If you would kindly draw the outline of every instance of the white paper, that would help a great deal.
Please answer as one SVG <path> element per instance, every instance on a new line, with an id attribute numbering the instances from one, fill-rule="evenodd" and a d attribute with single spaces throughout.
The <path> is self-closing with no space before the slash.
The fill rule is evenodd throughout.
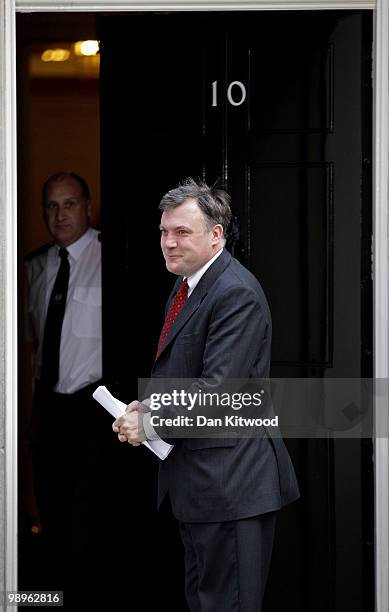
<path id="1" fill-rule="evenodd" d="M 115 398 L 108 390 L 105 386 L 100 386 L 93 392 L 93 398 L 98 402 L 116 419 L 123 415 L 126 409 L 126 404 Z M 142 444 L 157 455 L 162 461 L 166 458 L 174 446 L 167 443 L 163 440 L 151 440 L 142 442 Z"/>

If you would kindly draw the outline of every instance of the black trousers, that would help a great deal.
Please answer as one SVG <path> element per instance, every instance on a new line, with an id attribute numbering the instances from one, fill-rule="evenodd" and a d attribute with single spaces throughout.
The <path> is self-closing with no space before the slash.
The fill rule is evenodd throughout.
<path id="1" fill-rule="evenodd" d="M 90 396 L 99 383 L 95 383 L 73 394 L 66 395 L 46 391 L 37 386 L 34 401 L 31 439 L 33 454 L 34 489 L 42 526 L 43 556 L 40 588 L 50 590 L 63 590 L 65 607 L 71 609 L 79 609 L 73 601 L 89 600 L 92 585 L 96 582 L 97 561 L 101 559 L 108 536 L 111 521 L 110 510 L 113 500 L 111 488 L 114 455 L 113 451 L 117 441 L 111 429 L 112 417 Z"/>
<path id="2" fill-rule="evenodd" d="M 179 523 L 180 531 L 185 550 L 186 589 L 186 597 L 191 612 L 261 612 L 264 592 L 269 570 L 276 520 L 276 512 L 272 512 L 242 520 L 217 523 Z"/>

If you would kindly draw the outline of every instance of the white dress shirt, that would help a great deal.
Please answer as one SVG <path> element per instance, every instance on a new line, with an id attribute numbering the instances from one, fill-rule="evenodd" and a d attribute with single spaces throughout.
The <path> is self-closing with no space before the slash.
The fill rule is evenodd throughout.
<path id="1" fill-rule="evenodd" d="M 66 307 L 62 328 L 60 351 L 59 381 L 53 389 L 60 393 L 72 393 L 100 379 L 102 374 L 101 251 L 101 244 L 98 238 L 99 232 L 90 228 L 76 242 L 66 247 L 69 254 L 70 273 Z M 36 378 L 40 377 L 43 338 L 47 309 L 51 293 L 60 264 L 59 249 L 58 245 L 53 245 L 46 252 L 31 258 L 27 263 L 27 269 L 29 293 L 29 315 L 32 337 L 38 344 L 36 359 Z"/>
<path id="2" fill-rule="evenodd" d="M 201 278 L 207 270 L 217 258 L 222 254 L 223 248 L 222 248 L 203 266 L 199 270 L 189 277 L 187 278 L 188 286 L 188 299 L 194 290 Z"/>

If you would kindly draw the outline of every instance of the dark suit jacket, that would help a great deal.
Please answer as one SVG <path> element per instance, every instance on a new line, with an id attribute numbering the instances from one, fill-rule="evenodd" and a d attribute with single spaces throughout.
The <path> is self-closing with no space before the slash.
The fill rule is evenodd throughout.
<path id="1" fill-rule="evenodd" d="M 153 367 L 152 378 L 195 378 L 216 379 L 265 378 L 269 376 L 271 340 L 271 316 L 265 295 L 256 278 L 224 249 L 222 253 L 204 274 L 175 321 L 164 346 Z M 174 515 L 179 520 L 187 522 L 207 522 L 236 520 L 276 510 L 299 497 L 295 473 L 282 438 L 265 435 L 261 438 L 192 438 L 175 440 L 175 447 L 165 461 L 160 463 L 158 499 L 159 505 L 168 491 Z M 180 283 L 179 277 L 168 302 L 167 309 Z"/>

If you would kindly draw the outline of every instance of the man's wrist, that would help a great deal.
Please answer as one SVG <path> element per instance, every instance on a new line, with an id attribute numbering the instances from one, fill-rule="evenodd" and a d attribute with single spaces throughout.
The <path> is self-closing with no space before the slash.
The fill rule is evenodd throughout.
<path id="1" fill-rule="evenodd" d="M 154 429 L 154 428 L 151 423 L 151 419 L 152 413 L 148 412 L 143 414 L 143 427 L 145 435 L 147 440 L 159 440 L 161 439 Z"/>

